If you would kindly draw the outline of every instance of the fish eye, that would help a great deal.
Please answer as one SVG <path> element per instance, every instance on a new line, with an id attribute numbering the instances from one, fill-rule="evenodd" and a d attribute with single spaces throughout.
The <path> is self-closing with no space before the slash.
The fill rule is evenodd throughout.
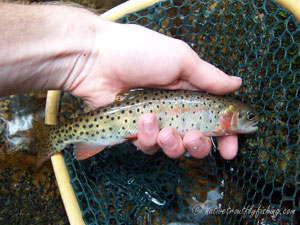
<path id="1" fill-rule="evenodd" d="M 249 111 L 247 113 L 247 119 L 249 120 L 253 120 L 255 116 L 255 114 L 253 112 Z"/>

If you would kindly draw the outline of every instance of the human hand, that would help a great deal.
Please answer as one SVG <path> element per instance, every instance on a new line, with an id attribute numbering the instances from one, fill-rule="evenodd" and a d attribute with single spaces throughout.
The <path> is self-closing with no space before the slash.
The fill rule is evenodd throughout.
<path id="1" fill-rule="evenodd" d="M 95 27 L 94 41 L 90 52 L 82 54 L 75 65 L 77 73 L 71 73 L 64 85 L 63 89 L 69 91 L 73 94 L 83 98 L 90 107 L 95 108 L 109 104 L 114 101 L 116 94 L 122 91 L 139 87 L 149 87 L 173 89 L 180 89 L 201 90 L 216 94 L 226 94 L 239 88 L 242 79 L 227 75 L 212 65 L 200 59 L 196 53 L 184 42 L 163 35 L 136 25 L 124 25 L 101 20 L 99 27 Z M 190 131 L 183 138 L 170 127 L 165 128 L 160 131 L 155 116 L 151 114 L 144 114 L 138 122 L 138 138 L 134 144 L 147 154 L 154 154 L 160 146 L 167 155 L 172 158 L 176 158 L 188 151 L 193 157 L 202 158 L 208 154 L 211 148 L 211 141 L 199 131 Z M 218 137 L 218 144 L 221 156 L 226 159 L 233 159 L 237 153 L 237 136 Z"/>

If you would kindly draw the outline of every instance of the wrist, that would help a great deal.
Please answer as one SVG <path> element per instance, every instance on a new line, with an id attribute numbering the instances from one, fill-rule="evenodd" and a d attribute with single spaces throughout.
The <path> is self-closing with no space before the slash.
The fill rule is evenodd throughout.
<path id="1" fill-rule="evenodd" d="M 94 42 L 95 22 L 98 17 L 84 9 L 64 6 L 39 5 L 31 6 L 0 3 L 0 13 L 4 14 L 2 24 L 0 21 L 0 30 L 7 31 L 0 35 L 0 40 L 1 46 L 6 46 L 0 50 L 1 59 L 0 64 L 1 69 L 0 74 L 3 87 L 0 88 L 0 96 L 16 93 L 41 90 L 58 89 L 63 89 L 67 86 L 66 82 L 72 82 L 70 78 L 75 77 L 85 68 L 85 64 L 92 55 L 92 51 Z"/>

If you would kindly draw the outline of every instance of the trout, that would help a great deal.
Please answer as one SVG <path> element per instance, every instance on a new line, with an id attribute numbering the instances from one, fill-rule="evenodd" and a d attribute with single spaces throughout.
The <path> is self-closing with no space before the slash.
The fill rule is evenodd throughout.
<path id="1" fill-rule="evenodd" d="M 155 114 L 160 129 L 170 126 L 182 135 L 192 130 L 200 130 L 207 136 L 221 136 L 254 132 L 258 129 L 257 125 L 260 120 L 260 117 L 254 108 L 239 101 L 221 96 L 212 95 L 195 91 L 179 90 L 139 89 L 118 95 L 115 102 L 109 105 L 79 116 L 62 125 L 47 125 L 37 122 L 33 124 L 34 130 L 39 144 L 38 167 L 53 154 L 62 151 L 68 144 L 75 143 L 75 156 L 79 159 L 85 159 L 97 153 L 105 147 L 121 143 L 137 138 L 138 128 L 137 126 L 138 120 L 141 115 L 149 112 Z"/>

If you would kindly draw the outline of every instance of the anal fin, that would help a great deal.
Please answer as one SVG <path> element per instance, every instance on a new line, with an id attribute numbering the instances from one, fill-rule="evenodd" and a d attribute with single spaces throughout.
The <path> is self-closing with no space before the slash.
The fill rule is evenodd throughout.
<path id="1" fill-rule="evenodd" d="M 96 154 L 100 152 L 106 148 L 106 146 L 97 146 L 89 145 L 82 143 L 79 143 L 75 144 L 75 155 L 76 159 L 81 160 L 83 160 L 95 155 Z"/>

